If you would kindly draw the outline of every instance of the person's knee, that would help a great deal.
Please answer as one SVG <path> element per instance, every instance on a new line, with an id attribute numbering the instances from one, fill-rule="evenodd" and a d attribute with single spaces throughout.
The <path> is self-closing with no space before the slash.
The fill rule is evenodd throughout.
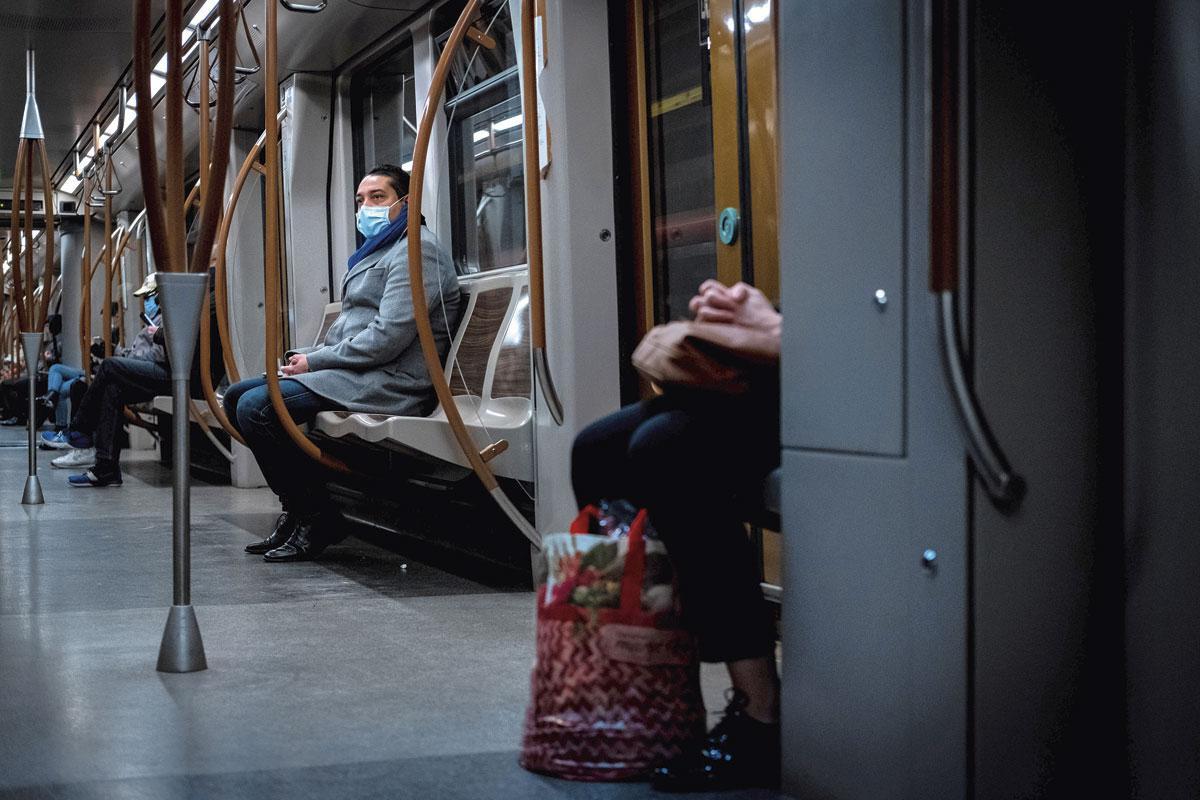
<path id="1" fill-rule="evenodd" d="M 238 423 L 239 429 L 246 433 L 253 431 L 260 432 L 274 424 L 274 416 L 269 396 L 263 391 L 253 390 L 242 395 L 237 402 L 236 418 Z"/>

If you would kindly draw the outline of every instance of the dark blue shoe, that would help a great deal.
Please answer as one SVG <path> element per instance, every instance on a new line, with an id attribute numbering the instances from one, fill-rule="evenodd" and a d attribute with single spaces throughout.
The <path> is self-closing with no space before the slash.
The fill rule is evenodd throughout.
<path id="1" fill-rule="evenodd" d="M 69 476 L 68 480 L 70 486 L 78 488 L 91 487 L 121 486 L 123 482 L 119 472 L 97 474 L 93 469 L 80 474 Z"/>
<path id="2" fill-rule="evenodd" d="M 93 443 L 91 437 L 76 431 L 70 431 L 67 435 L 66 439 L 70 447 L 77 449 L 87 449 L 93 447 Z"/>

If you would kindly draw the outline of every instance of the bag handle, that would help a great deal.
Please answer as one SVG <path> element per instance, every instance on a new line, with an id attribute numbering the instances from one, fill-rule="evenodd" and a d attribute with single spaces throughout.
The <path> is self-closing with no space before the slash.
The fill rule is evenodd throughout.
<path id="1" fill-rule="evenodd" d="M 643 583 L 645 567 L 645 552 L 644 531 L 648 517 L 647 511 L 643 509 L 638 512 L 630 526 L 628 535 L 626 559 L 622 579 L 619 613 L 624 618 L 641 614 L 641 591 Z M 596 505 L 588 505 L 583 508 L 572 523 L 569 532 L 573 534 L 588 534 L 591 520 L 599 517 L 600 511 Z"/>
<path id="2" fill-rule="evenodd" d="M 630 526 L 626 559 L 622 582 L 620 608 L 621 615 L 627 618 L 641 613 L 641 595 L 645 566 L 645 553 L 644 530 L 647 520 L 647 510 L 641 509 Z"/>

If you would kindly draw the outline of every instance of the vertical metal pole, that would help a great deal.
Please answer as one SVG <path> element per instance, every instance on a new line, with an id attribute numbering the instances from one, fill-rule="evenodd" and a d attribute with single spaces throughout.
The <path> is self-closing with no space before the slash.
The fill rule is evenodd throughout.
<path id="1" fill-rule="evenodd" d="M 163 328 L 171 371 L 173 398 L 173 602 L 161 643 L 157 667 L 159 671 L 177 673 L 200 671 L 207 668 L 202 639 L 190 598 L 190 515 L 189 381 L 202 306 L 207 314 L 206 292 L 207 276 L 203 274 L 159 273 L 158 281 L 163 317 Z"/>
<path id="2" fill-rule="evenodd" d="M 37 475 L 37 459 L 36 436 L 37 427 L 36 414 L 36 379 L 43 334 L 39 332 L 21 332 L 21 338 L 25 356 L 28 379 L 28 465 L 29 471 L 21 503 L 25 505 L 39 505 L 44 503 L 44 497 L 40 481 Z"/>

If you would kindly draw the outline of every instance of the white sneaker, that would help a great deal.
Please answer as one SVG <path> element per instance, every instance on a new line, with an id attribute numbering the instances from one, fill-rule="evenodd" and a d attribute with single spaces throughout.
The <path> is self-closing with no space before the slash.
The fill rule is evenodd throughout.
<path id="1" fill-rule="evenodd" d="M 65 469 L 79 469 L 91 467 L 95 466 L 96 456 L 95 448 L 85 448 L 83 449 L 72 449 L 67 453 L 52 460 L 51 465 L 56 468 Z"/>

